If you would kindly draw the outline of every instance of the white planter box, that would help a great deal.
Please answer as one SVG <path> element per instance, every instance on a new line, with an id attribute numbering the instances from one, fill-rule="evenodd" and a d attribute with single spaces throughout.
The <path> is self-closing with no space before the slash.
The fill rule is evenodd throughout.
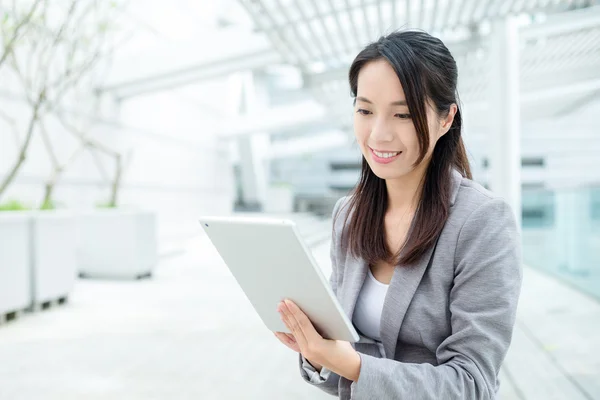
<path id="1" fill-rule="evenodd" d="M 68 297 L 74 286 L 77 275 L 76 238 L 76 220 L 71 213 L 60 211 L 40 211 L 31 213 L 32 263 L 32 297 L 33 305 Z"/>
<path id="2" fill-rule="evenodd" d="M 265 203 L 264 211 L 268 213 L 292 213 L 294 205 L 294 189 L 291 187 L 287 187 L 283 186 L 281 187 L 275 186 L 268 188 Z"/>
<path id="3" fill-rule="evenodd" d="M 2 211 L 0 215 L 0 314 L 23 310 L 31 305 L 31 291 L 30 268 L 31 255 L 30 246 L 30 218 L 24 213 L 18 212 L 8 212 Z"/>
<path id="4" fill-rule="evenodd" d="M 79 273 L 86 277 L 111 278 L 136 278 L 151 274 L 157 262 L 157 238 L 156 217 L 154 213 L 141 211 L 117 209 L 100 209 L 91 212 L 80 214 L 78 218 L 78 257 Z"/>

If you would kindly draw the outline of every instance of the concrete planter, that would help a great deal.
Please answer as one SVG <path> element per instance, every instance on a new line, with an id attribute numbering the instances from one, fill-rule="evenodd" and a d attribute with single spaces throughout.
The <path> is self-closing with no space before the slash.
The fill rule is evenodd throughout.
<path id="1" fill-rule="evenodd" d="M 31 276 L 30 272 L 31 254 L 30 231 L 30 219 L 26 214 L 19 212 L 0 212 L 0 320 L 5 314 L 23 310 L 31 305 Z"/>
<path id="2" fill-rule="evenodd" d="M 77 277 L 76 236 L 76 220 L 71 213 L 60 211 L 39 211 L 31 214 L 32 264 L 32 301 L 35 306 L 49 301 L 67 298 L 74 286 Z"/>
<path id="3" fill-rule="evenodd" d="M 154 213 L 134 210 L 116 209 L 100 209 L 78 215 L 78 256 L 79 274 L 85 277 L 133 279 L 151 275 L 157 261 L 157 236 L 156 217 Z"/>

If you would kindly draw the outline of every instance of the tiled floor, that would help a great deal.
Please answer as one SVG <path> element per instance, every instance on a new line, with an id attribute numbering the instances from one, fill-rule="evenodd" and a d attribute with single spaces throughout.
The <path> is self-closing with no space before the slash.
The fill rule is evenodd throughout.
<path id="1" fill-rule="evenodd" d="M 296 355 L 279 343 L 261 322 L 216 253 L 205 239 L 197 238 L 186 244 L 186 252 L 161 261 L 152 279 L 140 281 L 111 281 L 79 280 L 67 305 L 23 317 L 0 328 L 0 399 L 20 400 L 119 399 L 324 399 L 333 398 L 300 381 Z M 600 399 L 600 304 L 553 279 L 527 268 L 514 341 L 503 371 L 501 399 Z M 325 241 L 312 250 L 327 275 L 329 270 L 329 242 Z"/>
<path id="2" fill-rule="evenodd" d="M 185 254 L 161 261 L 152 279 L 139 281 L 113 281 L 79 280 L 67 305 L 33 314 L 25 314 L 19 319 L 0 327 L 0 399 L 20 400 L 117 399 L 314 399 L 330 397 L 302 382 L 298 371 L 296 354 L 283 346 L 261 322 L 216 253 L 205 240 L 199 238 L 188 242 Z M 323 242 L 314 252 L 328 255 L 328 242 Z"/>

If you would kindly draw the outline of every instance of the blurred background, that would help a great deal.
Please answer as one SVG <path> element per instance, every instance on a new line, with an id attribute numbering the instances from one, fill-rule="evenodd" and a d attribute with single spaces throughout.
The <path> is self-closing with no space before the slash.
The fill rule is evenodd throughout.
<path id="1" fill-rule="evenodd" d="M 267 331 L 196 221 L 202 215 L 260 214 L 294 219 L 327 277 L 332 204 L 352 189 L 359 175 L 361 155 L 352 130 L 352 101 L 347 81 L 348 66 L 363 46 L 396 29 L 421 28 L 445 41 L 458 63 L 465 139 L 475 180 L 508 199 L 523 229 L 524 284 L 512 346 L 500 375 L 502 399 L 600 399 L 600 71 L 600 2 L 593 0 L 176 0 L 170 1 L 0 0 L 0 383 L 1 399 L 312 399 L 329 397 L 300 380 L 296 356 Z"/>

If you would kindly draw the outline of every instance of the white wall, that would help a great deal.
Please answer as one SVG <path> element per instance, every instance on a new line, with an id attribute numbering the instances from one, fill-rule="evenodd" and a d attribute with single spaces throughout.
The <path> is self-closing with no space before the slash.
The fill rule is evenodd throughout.
<path id="1" fill-rule="evenodd" d="M 187 235 L 199 232 L 196 221 L 200 214 L 230 213 L 233 202 L 233 184 L 227 144 L 217 138 L 218 116 L 185 97 L 191 88 L 197 90 L 209 97 L 213 95 L 217 98 L 227 84 L 223 81 L 189 88 L 183 91 L 164 92 L 129 100 L 119 107 L 119 118 L 97 123 L 91 131 L 93 137 L 111 147 L 131 155 L 131 163 L 125 172 L 119 203 L 156 210 L 158 214 L 160 236 L 166 240 L 181 235 Z M 65 174 L 55 192 L 55 201 L 70 208 L 88 208 L 108 199 L 109 187 L 90 153 L 86 151 Z M 15 199 L 34 205 L 39 204 L 43 196 L 43 185 L 51 170 L 51 164 L 38 130 L 33 138 L 27 160 L 14 183 L 0 201 Z M 0 176 L 4 176 L 17 154 L 12 133 L 4 122 L 0 122 Z M 56 121 L 48 120 L 48 128 L 54 145 L 63 160 L 74 150 L 77 143 Z M 0 107 L 23 125 L 28 113 L 22 100 L 11 98 L 0 97 Z M 108 172 L 112 177 L 113 164 L 109 158 L 102 157 Z"/>
<path id="2" fill-rule="evenodd" d="M 558 115 L 553 118 L 540 119 L 524 122 L 521 126 L 521 147 L 522 157 L 544 158 L 546 164 L 542 167 L 523 167 L 522 172 L 522 181 L 526 184 L 533 184 L 542 183 L 549 188 L 566 188 L 600 184 L 600 126 L 596 122 L 600 113 L 600 96 L 568 115 Z M 480 125 L 468 130 L 465 135 L 467 148 L 473 159 L 475 166 L 475 177 L 482 182 L 486 182 L 490 173 L 481 167 L 482 159 L 487 156 L 490 143 L 488 132 Z"/>

